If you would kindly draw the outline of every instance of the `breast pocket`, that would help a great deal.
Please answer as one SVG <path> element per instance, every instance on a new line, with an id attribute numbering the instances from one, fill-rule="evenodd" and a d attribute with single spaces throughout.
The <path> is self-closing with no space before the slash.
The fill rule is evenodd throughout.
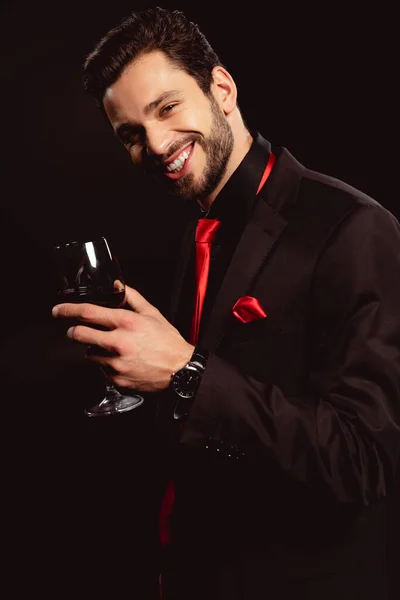
<path id="1" fill-rule="evenodd" d="M 287 385 L 291 381 L 297 380 L 303 369 L 302 364 L 305 358 L 304 336 L 302 328 L 296 327 L 283 327 L 282 324 L 269 317 L 246 323 L 234 322 L 217 351 L 219 355 L 237 367 L 241 372 L 261 381 Z"/>
<path id="2" fill-rule="evenodd" d="M 272 337 L 276 337 L 280 332 L 282 328 L 273 320 L 269 317 L 265 317 L 245 323 L 242 323 L 234 319 L 223 341 L 224 345 L 228 346 L 232 345 L 237 347 L 243 345 L 257 345 L 261 343 L 265 343 Z"/>
<path id="3" fill-rule="evenodd" d="M 244 372 L 249 375 L 253 375 L 263 369 L 266 357 L 276 345 L 279 338 L 279 331 L 269 318 L 268 317 L 244 323 L 239 322 L 235 319 L 226 335 L 222 341 L 217 353 Z"/>

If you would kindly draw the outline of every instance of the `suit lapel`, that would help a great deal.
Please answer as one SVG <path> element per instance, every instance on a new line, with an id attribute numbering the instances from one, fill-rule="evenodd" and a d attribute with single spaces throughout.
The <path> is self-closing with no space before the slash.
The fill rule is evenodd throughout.
<path id="1" fill-rule="evenodd" d="M 199 343 L 213 352 L 219 344 L 229 326 L 232 316 L 231 310 L 237 300 L 248 293 L 259 271 L 269 255 L 272 249 L 278 242 L 287 225 L 304 168 L 287 150 L 283 148 L 270 177 L 260 194 L 252 217 L 246 227 L 238 244 L 218 294 L 208 322 L 204 328 L 200 338 Z"/>
<path id="2" fill-rule="evenodd" d="M 212 351 L 217 347 L 229 323 L 231 316 L 231 309 L 239 297 L 243 296 L 250 287 L 261 266 L 266 259 L 270 251 L 286 227 L 287 221 L 274 211 L 264 202 L 259 202 L 253 217 L 246 227 L 232 259 L 222 284 L 208 322 L 199 342 L 202 345 Z"/>

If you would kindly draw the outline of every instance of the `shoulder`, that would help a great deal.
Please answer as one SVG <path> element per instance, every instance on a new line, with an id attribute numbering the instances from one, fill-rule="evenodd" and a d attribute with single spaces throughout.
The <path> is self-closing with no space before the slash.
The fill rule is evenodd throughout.
<path id="1" fill-rule="evenodd" d="M 305 168 L 303 172 L 302 183 L 301 182 L 303 193 L 318 196 L 321 200 L 321 202 L 338 201 L 341 199 L 356 207 L 369 207 L 388 212 L 377 200 L 346 182 L 330 175 L 309 169 Z"/>
<path id="2" fill-rule="evenodd" d="M 309 207 L 309 209 L 315 213 L 326 214 L 332 212 L 336 214 L 339 210 L 346 216 L 353 214 L 355 220 L 360 219 L 365 223 L 369 221 L 377 221 L 381 223 L 386 223 L 395 229 L 399 229 L 399 222 L 395 215 L 374 198 L 344 181 L 329 175 L 313 170 L 305 168 L 304 170 L 299 188 L 298 201 L 303 208 Z"/>
<path id="3" fill-rule="evenodd" d="M 271 178 L 272 198 L 266 196 L 266 202 L 281 213 L 284 217 L 291 221 L 303 223 L 310 219 L 314 222 L 314 226 L 318 228 L 318 223 L 325 228 L 333 229 L 351 215 L 358 219 L 371 220 L 375 219 L 390 224 L 391 228 L 397 229 L 399 222 L 395 215 L 381 203 L 363 191 L 336 177 L 312 169 L 299 162 L 286 147 L 274 147 L 274 152 L 277 157 L 277 163 Z"/>

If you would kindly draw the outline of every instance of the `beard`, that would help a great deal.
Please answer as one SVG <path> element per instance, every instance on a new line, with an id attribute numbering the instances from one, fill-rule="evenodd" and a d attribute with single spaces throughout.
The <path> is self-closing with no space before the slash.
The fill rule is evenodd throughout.
<path id="1" fill-rule="evenodd" d="M 196 142 L 204 151 L 206 158 L 206 167 L 197 181 L 191 173 L 177 180 L 172 180 L 162 177 L 162 185 L 167 188 L 169 193 L 186 201 L 193 201 L 200 202 L 213 192 L 221 180 L 224 174 L 233 149 L 234 141 L 232 130 L 217 102 L 211 93 L 210 98 L 210 107 L 212 114 L 211 132 L 207 138 L 196 133 L 190 134 L 181 139 L 170 148 L 169 152 L 170 156 L 186 144 Z M 159 161 L 158 166 L 149 164 L 146 170 L 147 174 L 160 182 L 159 171 Z"/>

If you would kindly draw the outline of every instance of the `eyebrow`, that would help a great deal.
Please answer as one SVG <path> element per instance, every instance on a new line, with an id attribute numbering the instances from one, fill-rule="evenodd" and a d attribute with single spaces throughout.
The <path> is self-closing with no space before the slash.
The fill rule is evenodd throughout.
<path id="1" fill-rule="evenodd" d="M 171 90 L 165 92 L 161 94 L 154 100 L 147 104 L 144 109 L 144 114 L 147 116 L 153 111 L 162 103 L 166 101 L 172 97 L 175 97 L 182 94 L 179 90 Z M 115 135 L 120 138 L 123 138 L 124 134 L 135 132 L 141 127 L 136 124 L 128 122 L 123 122 L 119 124 L 115 130 Z"/>
<path id="2" fill-rule="evenodd" d="M 154 110 L 162 103 L 172 97 L 180 94 L 182 93 L 178 90 L 171 90 L 161 94 L 159 97 L 145 106 L 144 112 L 146 116 Z"/>

